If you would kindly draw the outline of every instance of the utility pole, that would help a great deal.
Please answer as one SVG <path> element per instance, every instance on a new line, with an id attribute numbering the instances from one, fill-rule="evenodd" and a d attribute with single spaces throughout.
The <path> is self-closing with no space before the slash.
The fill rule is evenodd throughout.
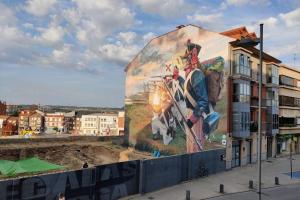
<path id="1" fill-rule="evenodd" d="M 293 171 L 292 160 L 292 138 L 293 138 L 291 135 L 290 148 L 290 176 L 292 180 L 293 175 Z"/>
<path id="2" fill-rule="evenodd" d="M 263 56 L 263 24 L 260 24 L 260 51 L 259 58 L 260 62 L 259 69 L 260 74 L 259 79 L 259 103 L 258 128 L 259 150 L 258 148 L 259 155 L 258 164 L 259 183 L 258 193 L 259 195 L 259 199 L 261 199 L 261 166 L 262 142 L 262 135 L 261 131 L 262 127 L 261 113 L 262 95 L 262 76 L 263 72 L 262 68 L 263 64 L 262 60 Z"/>

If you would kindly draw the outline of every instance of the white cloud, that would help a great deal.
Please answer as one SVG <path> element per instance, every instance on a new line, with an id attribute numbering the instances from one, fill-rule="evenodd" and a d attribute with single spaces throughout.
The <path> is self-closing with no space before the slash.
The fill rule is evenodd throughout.
<path id="1" fill-rule="evenodd" d="M 28 0 L 26 3 L 25 10 L 29 13 L 36 16 L 44 16 L 48 14 L 50 9 L 58 2 L 55 0 Z"/>
<path id="2" fill-rule="evenodd" d="M 275 27 L 277 25 L 278 21 L 278 19 L 274 17 L 270 17 L 266 19 L 261 21 L 261 23 L 265 23 L 263 24 L 270 27 Z"/>
<path id="3" fill-rule="evenodd" d="M 143 40 L 146 42 L 148 42 L 155 37 L 156 37 L 156 34 L 152 32 L 149 32 L 144 35 L 143 36 Z"/>
<path id="4" fill-rule="evenodd" d="M 105 60 L 115 63 L 119 64 L 124 65 L 130 61 L 136 55 L 140 49 L 137 45 L 124 45 L 119 43 L 117 44 L 104 44 L 103 46 L 99 47 L 99 52 L 101 57 Z"/>
<path id="5" fill-rule="evenodd" d="M 300 26 L 297 26 L 297 22 L 295 12 L 296 10 L 283 14 L 282 13 L 277 16 L 273 16 L 263 19 L 259 20 L 255 23 L 250 23 L 252 24 L 246 26 L 249 31 L 255 31 L 259 38 L 259 24 L 262 23 L 264 24 L 264 51 L 275 57 L 279 59 L 284 63 L 292 63 L 291 61 L 294 53 L 300 52 L 300 45 L 299 40 Z M 290 25 L 293 24 L 293 26 Z M 244 25 L 246 24 L 241 24 Z"/>
<path id="6" fill-rule="evenodd" d="M 55 61 L 60 62 L 66 62 L 69 58 L 71 54 L 71 45 L 69 44 L 64 44 L 62 48 L 60 49 L 54 49 L 52 53 L 53 57 L 54 57 Z"/>
<path id="7" fill-rule="evenodd" d="M 119 33 L 117 38 L 121 40 L 121 41 L 126 43 L 129 44 L 133 43 L 137 36 L 138 35 L 134 32 L 121 32 Z"/>
<path id="8" fill-rule="evenodd" d="M 0 8 L 1 12 L 0 17 L 0 26 L 3 25 L 13 25 L 15 24 L 17 19 L 16 18 L 14 15 L 13 11 L 4 5 L 0 3 Z"/>
<path id="9" fill-rule="evenodd" d="M 81 18 L 80 14 L 78 10 L 74 8 L 69 8 L 71 9 L 67 9 L 63 11 L 63 15 L 66 19 L 71 25 L 76 25 L 80 22 L 80 18 Z"/>
<path id="10" fill-rule="evenodd" d="M 214 22 L 223 16 L 222 13 L 218 13 L 216 14 L 209 14 L 203 15 L 199 14 L 195 14 L 191 16 L 189 14 L 187 17 L 188 20 L 199 22 L 203 24 L 209 24 Z"/>
<path id="11" fill-rule="evenodd" d="M 251 5 L 265 5 L 269 3 L 269 0 L 227 0 L 224 2 L 228 5 L 238 6 Z M 223 4 L 223 8 L 225 5 L 226 4 Z"/>
<path id="12" fill-rule="evenodd" d="M 87 32 L 85 30 L 81 30 L 79 29 L 76 34 L 76 37 L 80 42 L 85 43 L 87 39 Z"/>
<path id="13" fill-rule="evenodd" d="M 297 26 L 299 26 L 300 24 L 300 8 L 298 8 L 290 12 L 286 13 L 281 13 L 279 16 L 285 23 L 288 27 Z"/>
<path id="14" fill-rule="evenodd" d="M 88 48 L 96 52 L 100 44 L 102 44 L 105 38 L 106 37 L 116 31 L 121 30 L 125 30 L 131 27 L 135 24 L 135 15 L 123 1 L 115 0 L 100 0 L 102 1 L 87 0 L 83 1 L 79 0 L 74 0 L 75 7 L 64 12 L 64 15 L 67 21 L 74 27 L 76 34 L 77 39 Z"/>
<path id="15" fill-rule="evenodd" d="M 296 42 L 283 45 L 279 46 L 281 47 L 279 49 L 278 46 L 274 46 L 269 49 L 270 53 L 271 51 L 273 56 L 279 56 L 277 57 L 281 56 L 290 55 L 291 59 L 294 53 L 298 53 L 298 56 L 300 56 L 298 52 L 300 52 L 300 41 L 296 41 Z"/>
<path id="16" fill-rule="evenodd" d="M 267 32 L 266 30 L 267 36 L 265 33 L 265 37 L 268 37 L 272 35 L 273 30 L 279 28 L 277 27 L 279 24 L 279 20 L 275 17 L 268 17 L 270 18 L 263 19 L 259 21 L 258 22 L 251 25 L 248 25 L 247 27 L 248 31 L 254 32 L 258 32 L 259 30 L 259 26 L 262 22 L 264 25 L 264 29 L 267 30 Z"/>
<path id="17" fill-rule="evenodd" d="M 42 32 L 39 38 L 38 39 L 39 41 L 47 43 L 56 43 L 63 40 L 63 38 L 65 31 L 63 27 L 61 26 L 50 25 L 48 28 L 44 29 L 42 29 Z"/>
<path id="18" fill-rule="evenodd" d="M 198 8 L 184 0 L 129 0 L 130 3 L 133 3 L 137 5 L 146 12 L 148 13 L 152 13 L 161 15 L 161 16 L 170 18 L 179 16 L 190 12 L 193 12 Z"/>
<path id="19" fill-rule="evenodd" d="M 22 24 L 22 26 L 28 29 L 33 29 L 34 27 L 35 26 L 31 23 L 26 23 Z"/>

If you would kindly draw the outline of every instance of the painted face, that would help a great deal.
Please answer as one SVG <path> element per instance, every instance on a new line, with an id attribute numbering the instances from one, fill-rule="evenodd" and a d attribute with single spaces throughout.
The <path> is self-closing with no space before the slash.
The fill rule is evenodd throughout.
<path id="1" fill-rule="evenodd" d="M 179 71 L 177 67 L 175 66 L 173 70 L 173 75 L 175 76 L 179 76 Z"/>

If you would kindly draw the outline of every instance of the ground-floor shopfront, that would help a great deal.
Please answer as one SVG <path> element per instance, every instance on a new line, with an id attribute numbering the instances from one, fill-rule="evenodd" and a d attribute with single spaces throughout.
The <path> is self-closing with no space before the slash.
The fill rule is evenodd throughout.
<path id="1" fill-rule="evenodd" d="M 277 152 L 276 152 L 278 155 L 292 152 L 293 153 L 300 153 L 300 134 L 290 134 L 280 135 L 280 133 L 277 137 Z"/>
<path id="2" fill-rule="evenodd" d="M 231 142 L 231 148 L 229 154 L 231 154 L 231 168 L 242 166 L 253 163 L 256 163 L 258 158 L 258 152 L 259 144 L 257 134 L 252 134 L 251 137 L 245 139 L 237 138 L 233 138 Z M 262 135 L 262 149 L 261 153 L 262 159 L 263 160 L 270 158 L 275 157 L 277 148 L 276 145 L 276 141 L 277 141 L 275 136 L 268 136 L 268 137 L 264 135 L 263 137 Z"/>

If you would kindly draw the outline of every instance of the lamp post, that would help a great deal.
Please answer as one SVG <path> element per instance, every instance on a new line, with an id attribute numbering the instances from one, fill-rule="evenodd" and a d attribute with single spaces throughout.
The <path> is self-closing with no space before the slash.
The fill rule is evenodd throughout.
<path id="1" fill-rule="evenodd" d="M 262 64 L 263 50 L 263 24 L 260 24 L 260 61 L 260 67 L 259 88 L 259 112 L 258 121 L 259 119 L 258 127 L 259 145 L 259 159 L 258 163 L 259 171 L 259 188 L 258 192 L 259 196 L 259 199 L 261 199 L 261 160 L 262 142 L 261 125 L 262 125 L 261 118 L 261 110 L 262 92 L 262 75 L 263 73 L 262 68 L 263 62 Z"/>
<path id="2" fill-rule="evenodd" d="M 259 145 L 258 152 L 258 174 L 259 178 L 258 183 L 259 181 L 258 188 L 259 199 L 261 199 L 261 160 L 262 140 L 262 136 L 261 131 L 262 127 L 261 114 L 262 94 L 262 75 L 263 73 L 262 68 L 263 62 L 262 64 L 263 50 L 263 24 L 260 24 L 260 38 L 254 39 L 249 38 L 241 39 L 238 43 L 239 45 L 247 47 L 252 47 L 258 45 L 256 44 L 260 44 L 259 63 L 259 69 L 258 69 L 260 73 L 259 74 L 259 103 L 258 108 L 259 106 L 258 119 L 258 141 Z"/>

